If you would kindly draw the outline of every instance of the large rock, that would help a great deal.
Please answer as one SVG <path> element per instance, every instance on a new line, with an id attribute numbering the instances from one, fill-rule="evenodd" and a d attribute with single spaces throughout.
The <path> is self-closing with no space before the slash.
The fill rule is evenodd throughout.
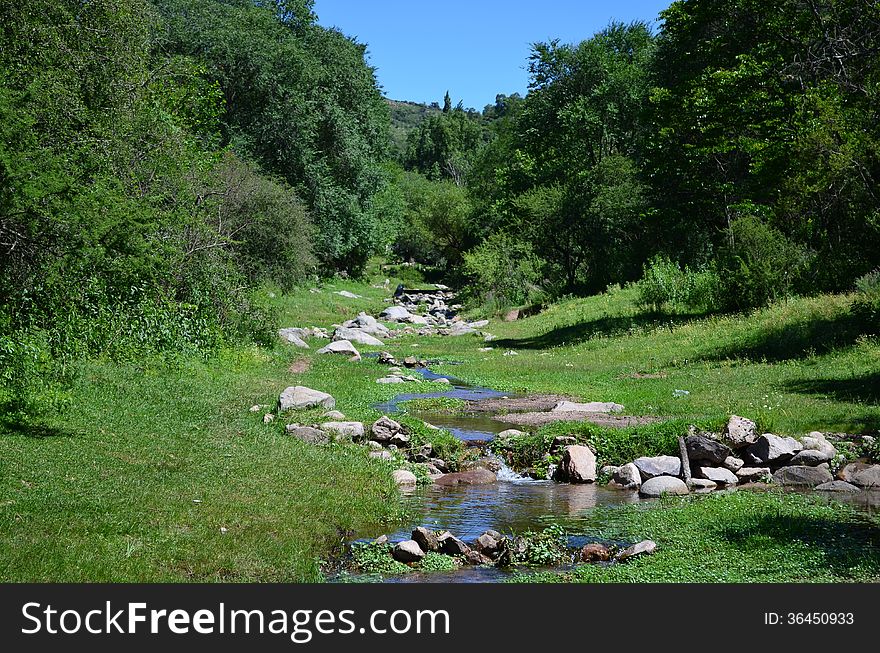
<path id="1" fill-rule="evenodd" d="M 733 415 L 729 420 L 722 433 L 722 437 L 729 442 L 734 449 L 738 449 L 745 448 L 755 443 L 759 436 L 755 422 L 739 416 Z"/>
<path id="2" fill-rule="evenodd" d="M 706 466 L 699 467 L 697 471 L 700 478 L 707 479 L 721 485 L 736 485 L 738 482 L 738 478 L 734 473 L 727 469 L 722 467 L 711 467 Z"/>
<path id="3" fill-rule="evenodd" d="M 823 433 L 815 431 L 809 434 L 802 439 L 803 450 L 819 451 L 824 454 L 826 461 L 830 461 L 838 454 L 837 450 L 827 439 Z"/>
<path id="4" fill-rule="evenodd" d="M 637 466 L 633 463 L 628 463 L 616 469 L 612 476 L 612 481 L 618 485 L 626 489 L 637 489 L 642 483 L 641 475 Z"/>
<path id="5" fill-rule="evenodd" d="M 688 487 L 681 479 L 671 476 L 656 476 L 645 481 L 639 489 L 639 495 L 645 498 L 656 498 L 666 494 L 679 495 L 685 495 L 689 493 Z"/>
<path id="6" fill-rule="evenodd" d="M 740 483 L 749 483 L 762 482 L 768 479 L 771 475 L 769 467 L 742 467 L 735 473 Z"/>
<path id="7" fill-rule="evenodd" d="M 292 344 L 298 347 L 308 349 L 309 345 L 305 342 L 303 329 L 297 328 L 283 328 L 278 331 L 279 337 L 285 342 Z"/>
<path id="8" fill-rule="evenodd" d="M 749 446 L 747 452 L 762 464 L 777 465 L 783 464 L 791 460 L 795 454 L 802 450 L 802 445 L 795 439 L 791 437 L 781 437 L 769 433 L 765 433 L 759 437 L 755 444 Z"/>
<path id="9" fill-rule="evenodd" d="M 365 431 L 364 426 L 361 422 L 345 421 L 329 421 L 321 424 L 320 428 L 328 432 L 345 438 L 349 438 L 356 441 L 361 440 L 365 437 Z"/>
<path id="10" fill-rule="evenodd" d="M 416 541 L 412 540 L 405 540 L 395 545 L 392 551 L 392 555 L 395 560 L 405 563 L 416 562 L 425 557 L 425 553 Z"/>
<path id="11" fill-rule="evenodd" d="M 797 465 L 816 466 L 828 462 L 833 459 L 833 455 L 829 455 L 828 451 L 809 449 L 803 449 L 794 456 L 788 463 L 792 465 Z"/>
<path id="12" fill-rule="evenodd" d="M 356 342 L 363 345 L 372 346 L 382 346 L 383 342 L 372 335 L 361 329 L 341 327 L 337 327 L 333 336 L 333 341 L 345 341 Z"/>
<path id="13" fill-rule="evenodd" d="M 382 416 L 371 425 L 372 439 L 381 443 L 390 443 L 393 437 L 405 431 L 405 429 L 402 425 L 386 416 Z"/>
<path id="14" fill-rule="evenodd" d="M 848 482 L 838 480 L 835 480 L 815 486 L 814 491 L 831 492 L 837 492 L 852 493 L 861 492 L 860 488 Z"/>
<path id="15" fill-rule="evenodd" d="M 361 361 L 361 355 L 351 342 L 347 340 L 338 340 L 330 343 L 316 352 L 319 354 L 338 354 L 350 356 L 352 361 Z"/>
<path id="16" fill-rule="evenodd" d="M 651 540 L 645 540 L 624 549 L 617 554 L 616 559 L 617 560 L 622 562 L 639 556 L 653 554 L 657 547 L 657 544 Z"/>
<path id="17" fill-rule="evenodd" d="M 438 536 L 438 542 L 441 552 L 450 555 L 467 555 L 471 548 L 468 545 L 448 531 L 445 531 Z"/>
<path id="18" fill-rule="evenodd" d="M 569 445 L 564 448 L 562 458 L 557 471 L 557 476 L 559 480 L 575 483 L 595 482 L 596 478 L 596 459 L 594 454 L 588 447 L 581 445 Z"/>
<path id="19" fill-rule="evenodd" d="M 778 484 L 786 486 L 805 487 L 815 487 L 833 480 L 831 473 L 828 470 L 821 467 L 797 466 L 787 466 L 779 469 L 773 475 L 773 481 Z"/>
<path id="20" fill-rule="evenodd" d="M 741 459 L 733 456 L 729 456 L 723 461 L 722 466 L 725 468 L 735 473 L 744 467 L 744 461 Z"/>
<path id="21" fill-rule="evenodd" d="M 612 551 L 607 545 L 597 542 L 585 544 L 580 551 L 580 559 L 585 562 L 601 562 L 610 560 L 612 556 Z"/>
<path id="22" fill-rule="evenodd" d="M 304 442 L 315 445 L 327 445 L 330 441 L 330 437 L 327 432 L 313 427 L 301 426 L 294 424 L 286 426 L 286 430 L 288 434 L 299 439 Z"/>
<path id="23" fill-rule="evenodd" d="M 437 535 L 435 532 L 423 527 L 418 527 L 412 531 L 411 538 L 425 551 L 438 551 L 440 547 Z"/>
<path id="24" fill-rule="evenodd" d="M 480 535 L 474 543 L 475 548 L 481 553 L 491 558 L 497 557 L 501 552 L 504 546 L 504 537 L 496 531 L 490 530 Z"/>
<path id="25" fill-rule="evenodd" d="M 692 491 L 710 491 L 716 488 L 718 484 L 714 481 L 708 479 L 693 477 L 687 481 L 688 488 Z"/>
<path id="26" fill-rule="evenodd" d="M 852 484 L 855 474 L 868 469 L 873 465 L 861 462 L 855 462 L 848 464 L 838 471 L 837 476 L 838 479 Z"/>
<path id="27" fill-rule="evenodd" d="M 467 471 L 445 474 L 434 481 L 435 484 L 442 486 L 469 485 L 491 484 L 497 482 L 497 475 L 493 472 L 482 467 L 478 467 Z"/>
<path id="28" fill-rule="evenodd" d="M 414 486 L 417 482 L 417 477 L 411 472 L 407 470 L 399 469 L 393 472 L 392 477 L 395 483 L 399 486 Z"/>
<path id="29" fill-rule="evenodd" d="M 713 465 L 723 464 L 724 462 L 732 453 L 729 447 L 717 441 L 702 435 L 690 435 L 685 438 L 685 444 L 690 462 L 707 462 Z"/>
<path id="30" fill-rule="evenodd" d="M 611 402 L 589 402 L 581 403 L 564 400 L 557 403 L 552 410 L 552 412 L 580 412 L 603 413 L 616 413 L 624 410 L 624 406 Z"/>
<path id="31" fill-rule="evenodd" d="M 297 410 L 316 407 L 321 407 L 332 410 L 335 406 L 335 399 L 329 394 L 303 386 L 292 386 L 287 388 L 280 394 L 278 406 L 280 412 L 291 409 Z"/>
<path id="32" fill-rule="evenodd" d="M 389 306 L 380 313 L 380 317 L 384 318 L 385 320 L 397 322 L 402 321 L 408 321 L 411 316 L 410 312 L 406 309 L 400 306 Z"/>
<path id="33" fill-rule="evenodd" d="M 880 465 L 876 464 L 864 469 L 857 471 L 851 475 L 851 483 L 859 487 L 872 489 L 875 488 L 880 488 Z"/>
<path id="34" fill-rule="evenodd" d="M 660 476 L 678 476 L 681 472 L 681 461 L 677 456 L 665 456 L 647 457 L 641 457 L 635 460 L 633 464 L 638 468 L 642 479 L 649 479 Z"/>

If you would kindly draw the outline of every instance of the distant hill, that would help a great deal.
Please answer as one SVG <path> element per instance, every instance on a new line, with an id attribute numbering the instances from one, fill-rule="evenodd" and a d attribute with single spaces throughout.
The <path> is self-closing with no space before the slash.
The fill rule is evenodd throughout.
<path id="1" fill-rule="evenodd" d="M 409 133 L 428 117 L 441 112 L 440 106 L 436 103 L 428 104 L 396 100 L 385 98 L 391 113 L 391 132 L 393 144 L 398 157 L 402 159 L 406 146 L 406 140 Z"/>

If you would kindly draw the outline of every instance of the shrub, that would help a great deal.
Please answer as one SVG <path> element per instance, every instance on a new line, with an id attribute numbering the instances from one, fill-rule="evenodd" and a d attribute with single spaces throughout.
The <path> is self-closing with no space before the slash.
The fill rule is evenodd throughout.
<path id="1" fill-rule="evenodd" d="M 727 309 L 747 309 L 759 307 L 792 294 L 810 258 L 806 250 L 788 239 L 781 232 L 754 216 L 743 216 L 732 221 L 728 230 L 728 244 L 720 250 L 718 259 L 723 285 L 722 302 Z"/>
<path id="2" fill-rule="evenodd" d="M 534 253 L 530 244 L 503 233 L 496 233 L 464 256 L 466 273 L 473 281 L 469 289 L 471 299 L 481 303 L 486 303 L 497 309 L 513 305 L 519 305 L 536 302 L 542 293 L 539 283 L 544 262 Z"/>
<path id="3" fill-rule="evenodd" d="M 638 291 L 638 302 L 641 307 L 657 312 L 668 311 L 682 312 L 686 311 L 711 312 L 719 308 L 720 277 L 713 267 L 694 270 L 686 266 L 682 268 L 665 256 L 655 256 L 644 268 L 643 278 L 636 284 Z"/>

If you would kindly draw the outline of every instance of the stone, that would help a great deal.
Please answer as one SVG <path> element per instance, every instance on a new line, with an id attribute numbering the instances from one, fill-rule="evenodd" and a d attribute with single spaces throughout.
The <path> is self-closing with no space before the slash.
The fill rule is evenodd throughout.
<path id="1" fill-rule="evenodd" d="M 438 469 L 442 473 L 448 472 L 448 467 L 445 461 L 441 459 L 437 458 L 430 458 L 429 463 Z"/>
<path id="2" fill-rule="evenodd" d="M 744 465 L 744 461 L 742 459 L 732 456 L 728 456 L 722 463 L 723 467 L 735 473 L 741 469 Z"/>
<path id="3" fill-rule="evenodd" d="M 334 291 L 334 294 L 344 297 L 354 299 L 358 299 L 362 297 L 347 290 L 343 290 L 341 291 Z"/>
<path id="4" fill-rule="evenodd" d="M 729 442 L 733 449 L 740 449 L 745 448 L 755 443 L 759 436 L 755 422 L 733 414 L 722 432 L 722 438 Z"/>
<path id="5" fill-rule="evenodd" d="M 871 467 L 871 465 L 863 462 L 854 462 L 846 465 L 837 472 L 837 479 L 845 481 L 849 483 L 853 483 L 853 478 L 855 474 L 861 471 L 866 470 Z"/>
<path id="6" fill-rule="evenodd" d="M 809 434 L 802 439 L 803 450 L 809 450 L 820 451 L 826 456 L 825 460 L 830 461 L 838 454 L 837 450 L 827 439 L 823 433 L 816 431 Z"/>
<path id="7" fill-rule="evenodd" d="M 496 531 L 486 531 L 477 538 L 473 546 L 481 553 L 492 558 L 496 557 L 502 551 L 504 538 L 501 534 Z"/>
<path id="8" fill-rule="evenodd" d="M 330 437 L 325 431 L 311 427 L 292 424 L 286 427 L 286 432 L 290 435 L 297 438 L 306 443 L 316 445 L 327 445 L 330 441 Z"/>
<path id="9" fill-rule="evenodd" d="M 616 557 L 616 560 L 621 562 L 640 556 L 649 555 L 655 552 L 657 545 L 653 540 L 645 540 L 628 547 L 619 552 Z"/>
<path id="10" fill-rule="evenodd" d="M 721 485 L 736 485 L 738 482 L 738 477 L 731 471 L 722 467 L 704 467 L 697 468 L 699 478 L 707 479 Z"/>
<path id="11" fill-rule="evenodd" d="M 351 342 L 347 340 L 338 340 L 330 343 L 316 352 L 319 354 L 340 354 L 350 356 L 352 361 L 361 361 L 361 355 Z"/>
<path id="12" fill-rule="evenodd" d="M 424 558 L 426 554 L 414 540 L 406 540 L 396 544 L 392 550 L 392 557 L 399 562 L 407 563 L 416 562 Z"/>
<path id="13" fill-rule="evenodd" d="M 645 498 L 657 498 L 664 494 L 681 495 L 685 495 L 689 493 L 687 486 L 681 479 L 673 476 L 656 476 L 645 481 L 639 488 L 639 495 Z"/>
<path id="14" fill-rule="evenodd" d="M 382 416 L 371 425 L 370 430 L 373 439 L 381 443 L 390 442 L 394 435 L 404 431 L 404 426 L 386 416 Z"/>
<path id="15" fill-rule="evenodd" d="M 465 554 L 465 558 L 468 563 L 473 565 L 477 565 L 492 564 L 492 559 L 486 555 L 479 551 L 474 550 L 470 550 Z"/>
<path id="16" fill-rule="evenodd" d="M 557 479 L 574 483 L 588 483 L 596 481 L 596 457 L 589 447 L 581 445 L 569 445 L 564 448 L 561 461 L 557 469 Z"/>
<path id="17" fill-rule="evenodd" d="M 283 411 L 291 409 L 297 410 L 316 407 L 321 407 L 332 410 L 335 406 L 335 399 L 329 394 L 303 386 L 292 386 L 287 388 L 280 394 L 278 405 L 279 411 Z"/>
<path id="18" fill-rule="evenodd" d="M 481 320 L 473 322 L 470 322 L 469 324 L 470 328 L 479 329 L 489 325 L 489 320 L 485 319 L 487 320 Z"/>
<path id="19" fill-rule="evenodd" d="M 762 482 L 768 479 L 771 475 L 770 469 L 766 467 L 742 467 L 735 473 L 740 483 L 747 483 Z"/>
<path id="20" fill-rule="evenodd" d="M 416 475 L 407 470 L 401 469 L 393 471 L 392 477 L 395 483 L 399 486 L 412 486 L 416 485 L 417 481 Z"/>
<path id="21" fill-rule="evenodd" d="M 307 349 L 311 347 L 303 340 L 304 335 L 302 329 L 294 328 L 283 328 L 278 331 L 279 337 L 285 342 L 293 345 L 297 347 Z"/>
<path id="22" fill-rule="evenodd" d="M 420 547 L 423 551 L 439 551 L 440 545 L 437 536 L 435 532 L 423 527 L 418 527 L 412 531 L 411 537 Z"/>
<path id="23" fill-rule="evenodd" d="M 692 478 L 686 482 L 688 487 L 691 491 L 706 491 L 714 489 L 717 487 L 717 482 L 704 478 Z"/>
<path id="24" fill-rule="evenodd" d="M 778 465 L 788 462 L 797 453 L 802 449 L 801 444 L 795 439 L 791 437 L 781 437 L 769 433 L 765 433 L 760 436 L 754 444 L 749 446 L 747 452 L 763 464 Z"/>
<path id="25" fill-rule="evenodd" d="M 828 450 L 803 449 L 790 459 L 790 465 L 796 465 L 817 466 L 823 463 L 829 462 L 834 456 L 829 456 Z"/>
<path id="26" fill-rule="evenodd" d="M 702 435 L 690 435 L 685 438 L 685 444 L 687 451 L 688 457 L 691 462 L 707 462 L 713 465 L 718 465 L 723 463 L 732 453 L 730 448 L 722 443 Z"/>
<path id="27" fill-rule="evenodd" d="M 829 471 L 818 467 L 800 466 L 787 466 L 779 469 L 773 475 L 773 482 L 784 486 L 809 487 L 815 487 L 824 483 L 831 482 L 833 478 Z"/>
<path id="28" fill-rule="evenodd" d="M 595 542 L 586 544 L 580 551 L 580 559 L 585 562 L 600 562 L 610 560 L 612 556 L 612 552 L 610 548 L 602 543 Z"/>
<path id="29" fill-rule="evenodd" d="M 393 356 L 388 352 L 384 351 L 379 353 L 377 357 L 377 361 L 381 364 L 389 365 L 393 366 L 397 363 Z"/>
<path id="30" fill-rule="evenodd" d="M 369 449 L 374 450 L 380 450 L 383 448 L 381 443 L 378 442 L 374 440 L 368 440 L 366 444 Z"/>
<path id="31" fill-rule="evenodd" d="M 470 547 L 468 545 L 448 531 L 445 531 L 437 537 L 439 546 L 442 553 L 449 555 L 465 555 L 470 551 Z"/>
<path id="32" fill-rule="evenodd" d="M 419 363 L 418 359 L 414 356 L 408 356 L 404 358 L 403 363 L 404 367 L 413 368 L 418 367 Z"/>
<path id="33" fill-rule="evenodd" d="M 393 455 L 390 451 L 384 450 L 374 450 L 369 452 L 368 457 L 372 459 L 386 460 L 390 461 L 393 460 Z"/>
<path id="34" fill-rule="evenodd" d="M 613 402 L 587 402 L 583 403 L 564 400 L 557 403 L 554 407 L 551 412 L 579 412 L 602 413 L 616 413 L 624 410 L 624 406 Z"/>
<path id="35" fill-rule="evenodd" d="M 641 457 L 632 462 L 639 470 L 642 479 L 649 479 L 660 476 L 673 476 L 677 477 L 681 472 L 681 460 L 675 456 L 667 456 L 648 457 Z"/>
<path id="36" fill-rule="evenodd" d="M 381 384 L 399 384 L 406 383 L 406 380 L 403 378 L 395 376 L 391 376 L 387 377 L 384 377 L 376 379 L 376 383 Z"/>
<path id="37" fill-rule="evenodd" d="M 389 306 L 380 313 L 380 317 L 381 317 L 388 321 L 398 322 L 403 321 L 408 321 L 411 316 L 410 312 L 401 306 Z"/>
<path id="38" fill-rule="evenodd" d="M 370 346 L 381 346 L 385 343 L 362 329 L 339 327 L 334 331 L 333 340 L 338 342 L 343 341 L 356 342 L 359 344 Z"/>
<path id="39" fill-rule="evenodd" d="M 550 447 L 550 452 L 552 453 L 558 450 L 558 449 L 577 444 L 577 440 L 576 437 L 570 436 L 556 436 L 553 440 Z"/>
<path id="40" fill-rule="evenodd" d="M 503 439 L 513 437 L 517 437 L 525 435 L 525 432 L 515 429 L 507 429 L 502 431 L 496 435 L 496 438 Z"/>
<path id="41" fill-rule="evenodd" d="M 489 484 L 497 482 L 497 475 L 493 472 L 482 467 L 477 467 L 467 471 L 445 474 L 434 481 L 438 486 L 472 485 Z"/>
<path id="42" fill-rule="evenodd" d="M 599 470 L 599 477 L 612 477 L 614 473 L 616 473 L 620 466 L 606 465 Z"/>
<path id="43" fill-rule="evenodd" d="M 633 463 L 628 463 L 618 468 L 613 474 L 612 481 L 626 489 L 636 489 L 640 487 L 642 483 L 641 475 L 637 466 Z"/>
<path id="44" fill-rule="evenodd" d="M 345 416 L 342 412 L 335 410 L 324 412 L 323 417 L 332 420 L 336 420 L 338 421 L 345 420 Z"/>
<path id="45" fill-rule="evenodd" d="M 861 491 L 859 487 L 845 481 L 835 480 L 829 482 L 823 483 L 814 487 L 814 491 L 829 492 L 842 492 L 853 493 Z"/>
<path id="46" fill-rule="evenodd" d="M 406 430 L 402 430 L 394 434 L 393 434 L 390 440 L 390 445 L 396 446 L 399 448 L 408 448 L 410 442 L 411 436 Z"/>
<path id="47" fill-rule="evenodd" d="M 880 487 L 880 464 L 875 464 L 861 470 L 857 471 L 851 475 L 851 483 L 862 488 L 876 488 Z"/>
<path id="48" fill-rule="evenodd" d="M 390 541 L 387 535 L 383 534 L 378 537 L 374 540 L 374 544 L 381 545 L 386 544 Z"/>
<path id="49" fill-rule="evenodd" d="M 332 434 L 345 438 L 349 438 L 355 441 L 363 439 L 365 435 L 364 425 L 360 422 L 342 421 L 329 421 L 321 424 L 320 428 Z"/>
<path id="50" fill-rule="evenodd" d="M 264 413 L 262 420 L 264 424 L 266 424 L 270 423 L 275 420 L 275 415 L 271 413 L 266 413 L 265 415 Z"/>

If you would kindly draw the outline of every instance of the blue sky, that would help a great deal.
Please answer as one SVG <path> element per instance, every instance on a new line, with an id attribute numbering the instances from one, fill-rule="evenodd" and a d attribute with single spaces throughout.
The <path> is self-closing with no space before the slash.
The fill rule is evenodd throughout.
<path id="1" fill-rule="evenodd" d="M 334 27 L 368 45 L 368 57 L 387 96 L 393 99 L 440 103 L 447 88 L 455 101 L 463 100 L 465 106 L 480 109 L 493 102 L 497 93 L 525 93 L 528 81 L 526 66 L 530 43 L 558 38 L 563 42 L 579 42 L 605 26 L 612 19 L 628 22 L 634 20 L 656 21 L 658 13 L 670 4 L 670 0 L 617 0 L 610 2 L 578 0 L 442 0 L 431 2 L 416 0 L 316 0 L 314 10 L 323 26 Z"/>

